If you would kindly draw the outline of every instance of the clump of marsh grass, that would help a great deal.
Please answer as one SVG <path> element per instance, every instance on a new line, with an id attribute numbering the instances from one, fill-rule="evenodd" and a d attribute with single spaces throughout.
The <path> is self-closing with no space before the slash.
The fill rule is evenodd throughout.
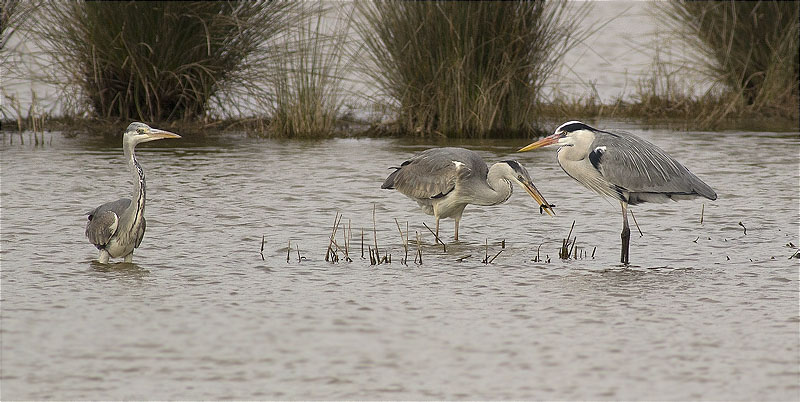
<path id="1" fill-rule="evenodd" d="M 747 114 L 757 114 L 798 120 L 798 79 L 800 60 L 798 53 L 800 30 L 800 2 L 760 1 L 737 2 L 733 1 L 705 2 L 672 1 L 658 3 L 657 8 L 665 16 L 669 29 L 687 45 L 692 52 L 690 64 L 706 75 L 713 84 L 712 91 L 720 102 L 706 118 L 705 123 L 712 123 L 731 116 L 737 117 Z"/>
<path id="2" fill-rule="evenodd" d="M 17 0 L 0 0 L 0 74 L 4 81 L 20 76 L 25 76 L 20 58 L 20 52 L 18 48 L 24 40 L 10 40 L 20 29 L 31 13 L 39 4 L 33 1 L 21 2 Z M 23 111 L 19 99 L 19 94 L 8 90 L 7 85 L 0 88 L 0 116 L 5 122 L 16 121 L 18 130 L 22 131 L 26 127 L 42 128 L 36 125 L 36 119 L 42 117 L 41 107 L 36 98 L 36 94 L 32 91 L 31 105 L 27 112 L 27 117 Z"/>
<path id="3" fill-rule="evenodd" d="M 465 136 L 503 135 L 529 133 L 535 122 L 534 108 L 541 95 L 540 90 L 563 56 L 586 32 L 578 28 L 588 8 L 582 7 L 566 21 L 567 1 L 556 0 L 544 2 L 407 2 L 397 1 L 356 3 L 364 22 L 359 27 L 360 38 L 369 55 L 366 73 L 379 87 L 379 95 L 390 100 L 396 108 L 398 131 L 405 133 Z"/>
<path id="4" fill-rule="evenodd" d="M 333 134 L 346 100 L 344 87 L 346 71 L 352 68 L 352 59 L 348 51 L 351 16 L 336 14 L 336 10 L 325 9 L 322 2 L 317 2 L 307 14 L 315 16 L 308 19 L 294 32 L 294 38 L 284 42 L 284 48 L 276 61 L 277 69 L 286 73 L 273 75 L 270 83 L 275 92 L 274 102 L 270 106 L 270 134 L 287 137 L 319 137 Z"/>
<path id="5" fill-rule="evenodd" d="M 110 120 L 126 120 L 135 119 L 149 121 L 191 120 L 206 116 L 211 105 L 217 101 L 239 97 L 250 100 L 268 96 L 256 82 L 262 78 L 274 54 L 271 44 L 277 40 L 285 29 L 300 17 L 297 2 L 91 2 L 76 1 L 49 4 L 40 8 L 40 14 L 31 20 L 31 29 L 53 63 L 44 67 L 47 80 L 66 88 L 79 87 L 79 99 L 87 104 L 97 117 Z"/>
<path id="6" fill-rule="evenodd" d="M 9 39 L 19 25 L 21 13 L 20 12 L 22 8 L 18 0 L 0 0 L 0 52 L 4 51 Z"/>

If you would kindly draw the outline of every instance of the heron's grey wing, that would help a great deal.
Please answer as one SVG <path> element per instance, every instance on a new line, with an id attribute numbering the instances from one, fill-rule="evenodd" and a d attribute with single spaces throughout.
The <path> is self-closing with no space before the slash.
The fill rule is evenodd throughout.
<path id="1" fill-rule="evenodd" d="M 119 216 L 130 206 L 132 200 L 125 198 L 119 200 L 101 205 L 88 213 L 88 220 L 85 233 L 90 242 L 99 248 L 101 248 L 107 244 L 116 231 L 119 220 Z"/>
<path id="2" fill-rule="evenodd" d="M 463 168 L 469 168 L 458 159 L 464 159 L 457 150 L 452 148 L 435 148 L 427 150 L 404 162 L 399 169 L 392 173 L 383 184 L 381 188 L 393 188 L 410 197 L 424 199 L 437 198 L 445 195 L 454 189 L 459 175 L 464 175 L 467 171 Z M 460 170 L 458 163 L 462 164 Z"/>
<path id="3" fill-rule="evenodd" d="M 611 183 L 631 193 L 655 193 L 681 195 L 699 195 L 711 199 L 716 199 L 716 194 L 708 185 L 698 178 L 680 163 L 654 144 L 625 132 L 601 132 L 596 134 L 595 140 L 591 146 L 588 158 L 594 167 Z"/>

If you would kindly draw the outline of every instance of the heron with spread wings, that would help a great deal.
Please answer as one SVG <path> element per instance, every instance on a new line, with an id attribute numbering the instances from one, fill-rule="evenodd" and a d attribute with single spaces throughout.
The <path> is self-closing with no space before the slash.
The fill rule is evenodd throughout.
<path id="1" fill-rule="evenodd" d="M 484 161 L 476 152 L 462 148 L 430 148 L 405 161 L 388 176 L 381 187 L 383 189 L 394 189 L 416 201 L 424 213 L 434 216 L 436 221 L 436 235 L 438 236 L 440 218 L 452 218 L 456 221 L 454 239 L 458 242 L 459 224 L 463 211 L 468 204 L 488 206 L 502 203 L 509 199 L 513 191 L 512 183 L 519 185 L 540 204 L 540 211 L 544 211 L 553 216 L 552 205 L 548 203 L 536 188 L 527 170 L 513 159 L 496 163 L 489 168 Z"/>
<path id="2" fill-rule="evenodd" d="M 134 249 L 139 247 L 145 233 L 146 223 L 144 216 L 146 196 L 146 185 L 144 172 L 134 153 L 135 146 L 140 143 L 167 138 L 182 138 L 178 135 L 167 131 L 152 128 L 143 123 L 133 122 L 127 128 L 123 136 L 123 151 L 133 177 L 134 183 L 133 198 L 124 198 L 103 204 L 88 213 L 88 221 L 85 232 L 89 240 L 99 251 L 98 262 L 106 264 L 112 256 L 114 258 L 123 257 L 125 262 L 132 262 Z"/>

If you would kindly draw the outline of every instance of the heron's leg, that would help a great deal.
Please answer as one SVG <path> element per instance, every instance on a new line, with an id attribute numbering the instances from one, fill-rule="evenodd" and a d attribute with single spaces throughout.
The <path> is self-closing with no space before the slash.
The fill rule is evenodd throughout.
<path id="1" fill-rule="evenodd" d="M 456 217 L 454 218 L 455 222 L 455 232 L 454 241 L 458 242 L 459 225 L 460 221 L 460 217 Z"/>
<path id="2" fill-rule="evenodd" d="M 438 239 L 439 233 L 439 226 L 440 220 L 437 216 L 436 219 L 436 223 L 435 234 Z"/>
<path id="3" fill-rule="evenodd" d="M 622 244 L 621 253 L 621 263 L 625 264 L 629 264 L 629 254 L 630 234 L 630 230 L 627 217 L 627 210 L 628 204 L 622 200 L 621 202 L 623 221 L 623 227 L 621 235 Z"/>
<path id="4" fill-rule="evenodd" d="M 133 251 L 130 252 L 132 253 L 130 253 L 124 257 L 124 262 L 128 263 L 132 263 L 133 261 Z"/>
<path id="5" fill-rule="evenodd" d="M 99 251 L 98 262 L 104 264 L 108 264 L 110 256 L 108 252 L 105 250 L 101 250 Z"/>

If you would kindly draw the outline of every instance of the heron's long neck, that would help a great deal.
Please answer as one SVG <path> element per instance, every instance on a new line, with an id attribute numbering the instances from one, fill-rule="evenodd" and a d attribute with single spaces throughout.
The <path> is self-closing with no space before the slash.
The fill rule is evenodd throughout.
<path id="1" fill-rule="evenodd" d="M 511 182 L 503 177 L 503 175 L 491 167 L 487 176 L 487 181 L 488 187 L 482 187 L 478 192 L 475 198 L 481 200 L 475 204 L 482 205 L 495 205 L 505 202 L 512 195 L 512 187 Z"/>
<path id="2" fill-rule="evenodd" d="M 135 156 L 133 146 L 129 147 L 125 147 L 125 155 L 132 173 L 134 182 L 134 187 L 131 206 L 136 208 L 143 213 L 146 199 L 146 190 L 145 175 L 143 170 Z"/>

